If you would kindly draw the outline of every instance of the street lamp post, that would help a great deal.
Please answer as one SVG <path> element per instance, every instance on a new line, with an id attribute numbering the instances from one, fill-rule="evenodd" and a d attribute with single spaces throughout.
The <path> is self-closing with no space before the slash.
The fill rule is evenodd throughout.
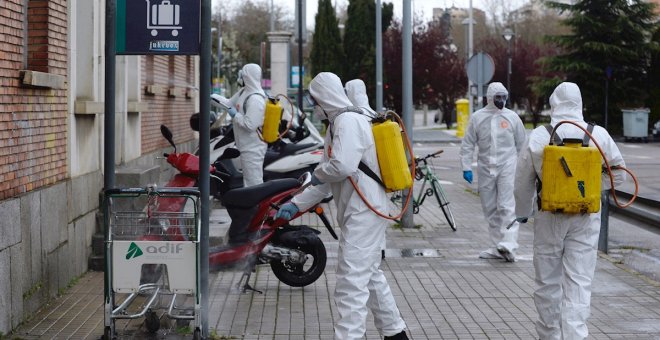
<path id="1" fill-rule="evenodd" d="M 219 84 L 220 79 L 221 75 L 222 53 L 222 35 L 220 25 L 220 23 L 217 28 L 212 26 L 211 31 L 212 33 L 217 32 L 218 39 L 217 58 L 216 80 L 218 83 L 218 91 L 220 91 Z"/>
<path id="2" fill-rule="evenodd" d="M 512 71 L 511 45 L 512 40 L 515 34 L 510 28 L 506 28 L 503 32 L 502 36 L 507 42 L 508 47 L 507 48 L 507 90 L 509 93 L 507 100 L 510 108 L 511 105 L 511 90 L 510 79 Z"/>
<path id="3" fill-rule="evenodd" d="M 473 45 L 472 36 L 473 26 L 477 23 L 472 17 L 472 4 L 470 0 L 470 8 L 469 17 L 463 20 L 462 23 L 465 28 L 466 46 L 465 44 L 466 56 L 466 64 L 472 56 L 472 43 Z M 468 111 L 470 115 L 473 110 L 473 97 L 471 93 L 472 82 L 468 79 L 466 98 L 468 99 Z"/>

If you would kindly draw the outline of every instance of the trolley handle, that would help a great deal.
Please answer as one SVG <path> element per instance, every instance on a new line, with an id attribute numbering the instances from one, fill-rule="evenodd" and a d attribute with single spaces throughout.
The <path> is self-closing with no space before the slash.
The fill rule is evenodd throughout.
<path id="1" fill-rule="evenodd" d="M 153 187 L 147 187 L 145 188 L 116 188 L 106 189 L 104 192 L 106 196 L 111 195 L 140 195 L 144 194 L 167 195 L 181 195 L 200 196 L 200 191 L 196 189 L 186 188 L 162 188 L 156 189 Z"/>

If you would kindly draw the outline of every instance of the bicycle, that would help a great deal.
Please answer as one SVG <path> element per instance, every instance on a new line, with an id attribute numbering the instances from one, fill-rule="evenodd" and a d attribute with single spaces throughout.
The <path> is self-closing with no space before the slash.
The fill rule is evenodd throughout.
<path id="1" fill-rule="evenodd" d="M 421 157 L 415 157 L 415 180 L 418 181 L 422 180 L 421 188 L 417 195 L 413 195 L 412 199 L 413 207 L 413 214 L 419 214 L 419 208 L 424 202 L 427 197 L 435 196 L 442 211 L 449 225 L 454 232 L 457 228 L 453 214 L 449 205 L 450 203 L 444 190 L 437 176 L 432 172 L 427 163 L 429 158 L 435 158 L 444 151 L 440 150 L 434 153 Z M 392 195 L 391 200 L 395 204 L 400 205 L 403 199 L 403 194 L 399 192 Z M 426 184 L 430 182 L 430 187 L 426 188 Z"/>

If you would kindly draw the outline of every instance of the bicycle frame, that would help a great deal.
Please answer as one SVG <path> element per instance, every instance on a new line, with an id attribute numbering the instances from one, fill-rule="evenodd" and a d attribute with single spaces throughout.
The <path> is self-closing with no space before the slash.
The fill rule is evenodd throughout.
<path id="1" fill-rule="evenodd" d="M 419 208 L 424 202 L 426 198 L 434 195 L 432 187 L 426 189 L 427 183 L 431 182 L 434 180 L 438 181 L 437 177 L 430 171 L 426 160 L 420 160 L 421 165 L 418 163 L 416 170 L 416 180 L 419 176 L 423 179 L 421 187 L 417 195 L 413 195 L 413 213 L 417 214 L 419 212 Z"/>
<path id="2" fill-rule="evenodd" d="M 427 159 L 436 157 L 438 154 L 442 153 L 442 149 L 436 153 L 430 154 L 424 157 L 419 157 L 415 159 L 416 166 L 415 173 L 415 181 L 422 181 L 421 187 L 416 195 L 413 194 L 412 200 L 413 202 L 413 214 L 419 214 L 419 208 L 429 196 L 435 196 L 449 225 L 452 230 L 456 231 L 456 225 L 455 220 L 451 211 L 447 197 L 437 176 L 433 173 L 429 167 Z M 391 197 L 391 201 L 395 203 L 402 199 L 402 194 L 396 194 Z M 429 187 L 427 189 L 427 183 L 430 183 Z M 410 189 L 414 191 L 414 187 Z"/>

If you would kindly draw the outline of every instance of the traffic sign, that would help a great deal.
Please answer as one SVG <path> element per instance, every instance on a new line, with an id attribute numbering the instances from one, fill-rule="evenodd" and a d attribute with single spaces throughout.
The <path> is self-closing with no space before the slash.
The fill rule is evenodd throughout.
<path id="1" fill-rule="evenodd" d="M 492 57 L 485 53 L 480 52 L 469 59 L 466 69 L 469 80 L 476 84 L 477 89 L 478 107 L 482 108 L 482 99 L 484 95 L 484 85 L 488 83 L 492 79 L 494 72 L 494 63 Z"/>
<path id="2" fill-rule="evenodd" d="M 200 51 L 200 15 L 201 11 L 200 0 L 116 0 L 116 53 L 121 55 L 138 54 L 152 54 L 197 55 Z"/>
<path id="3" fill-rule="evenodd" d="M 469 80 L 478 85 L 483 85 L 488 83 L 492 78 L 494 74 L 495 67 L 494 62 L 491 56 L 485 53 L 481 52 L 472 56 L 469 60 L 467 64 L 467 73 Z"/>

